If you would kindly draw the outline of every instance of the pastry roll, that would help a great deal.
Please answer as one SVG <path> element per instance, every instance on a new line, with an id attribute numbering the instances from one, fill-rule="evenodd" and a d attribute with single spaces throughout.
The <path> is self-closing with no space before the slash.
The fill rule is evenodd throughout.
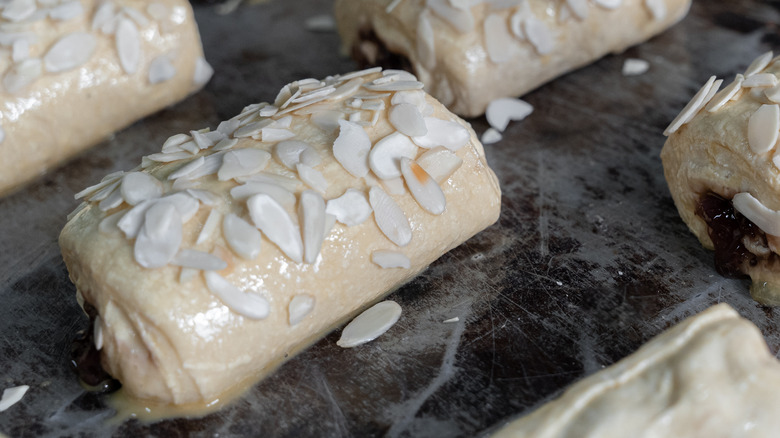
<path id="1" fill-rule="evenodd" d="M 142 117 L 180 100 L 201 87 L 211 77 L 211 69 L 204 59 L 198 32 L 189 3 L 185 0 L 91 0 L 69 1 L 15 0 L 0 3 L 0 155 L 0 194 L 6 193 Z"/>
<path id="2" fill-rule="evenodd" d="M 755 325 L 740 316 L 726 304 L 720 304 L 673 327 L 652 340 L 628 357 L 572 386 L 557 399 L 544 405 L 529 415 L 510 423 L 493 435 L 494 438 L 523 437 L 549 438 L 566 437 L 598 438 L 626 437 L 775 437 L 780 426 L 780 420 L 776 413 L 780 407 L 780 365 L 769 351 L 760 332 Z"/>
<path id="3" fill-rule="evenodd" d="M 780 62 L 769 51 L 755 60 L 743 74 L 737 74 L 733 81 L 726 83 L 714 76 L 709 79 L 666 130 L 667 139 L 661 154 L 669 188 L 681 217 L 706 248 L 714 249 L 716 267 L 721 274 L 732 276 L 748 276 L 752 278 L 751 296 L 764 305 L 780 305 L 780 167 L 780 157 L 777 142 L 780 129 L 780 89 L 777 76 L 780 71 Z"/>
<path id="4" fill-rule="evenodd" d="M 203 129 L 170 137 L 160 153 L 145 157 L 139 168 L 114 174 L 76 196 L 86 199 L 59 236 L 63 257 L 82 300 L 95 316 L 94 337 L 105 371 L 121 381 L 126 392 L 137 398 L 172 404 L 209 403 L 263 376 L 287 358 L 416 275 L 428 264 L 497 220 L 500 208 L 500 189 L 471 127 L 421 90 L 422 84 L 407 72 L 373 69 L 320 79 L 303 79 L 284 86 L 273 103 L 252 104 L 213 130 Z"/>
<path id="5" fill-rule="evenodd" d="M 497 98 L 519 96 L 558 76 L 589 63 L 611 52 L 615 53 L 646 40 L 666 29 L 681 19 L 689 10 L 690 0 L 570 0 L 562 1 L 540 0 L 336 0 L 335 13 L 344 51 L 350 52 L 360 64 L 390 66 L 412 70 L 426 85 L 426 90 L 457 114 L 470 117 L 484 113 L 488 103 Z"/>

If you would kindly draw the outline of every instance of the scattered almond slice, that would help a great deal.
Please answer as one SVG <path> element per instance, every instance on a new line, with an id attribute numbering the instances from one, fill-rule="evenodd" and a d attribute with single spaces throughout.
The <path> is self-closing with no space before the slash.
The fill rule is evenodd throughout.
<path id="1" fill-rule="evenodd" d="M 400 268 L 405 269 L 409 269 L 411 265 L 409 258 L 405 255 L 401 253 L 393 251 L 389 251 L 377 250 L 372 253 L 372 262 L 384 269 Z"/>
<path id="2" fill-rule="evenodd" d="M 326 207 L 325 202 L 320 194 L 312 190 L 306 190 L 301 193 L 299 203 L 299 210 L 298 214 L 301 219 L 304 251 L 304 262 L 311 264 L 315 263 L 320 252 L 324 239 Z"/>
<path id="3" fill-rule="evenodd" d="M 306 142 L 295 140 L 286 140 L 277 144 L 274 150 L 274 157 L 282 164 L 289 169 L 294 170 L 297 164 L 302 163 L 312 167 L 316 166 L 321 163 L 321 158 L 317 152 Z"/>
<path id="4" fill-rule="evenodd" d="M 280 250 L 296 263 L 301 263 L 303 259 L 303 245 L 300 231 L 298 227 L 284 208 L 270 196 L 266 194 L 259 194 L 251 197 L 247 202 L 250 215 L 254 223 L 263 233 L 272 242 L 278 246 Z"/>
<path id="5" fill-rule="evenodd" d="M 306 294 L 298 294 L 292 298 L 288 307 L 289 317 L 289 322 L 290 326 L 294 326 L 300 323 L 314 308 L 316 300 L 313 296 Z"/>
<path id="6" fill-rule="evenodd" d="M 745 71 L 744 75 L 746 79 L 764 70 L 770 63 L 773 57 L 773 51 L 768 51 L 754 59 Z"/>
<path id="7" fill-rule="evenodd" d="M 302 163 L 296 165 L 296 169 L 301 180 L 310 187 L 323 194 L 325 194 L 329 185 L 328 180 L 317 170 L 309 166 Z"/>
<path id="8" fill-rule="evenodd" d="M 232 310 L 251 319 L 263 319 L 267 317 L 270 311 L 270 305 L 266 299 L 256 294 L 244 292 L 239 289 L 217 273 L 212 271 L 205 271 L 204 275 L 208 289 L 227 305 Z"/>
<path id="9" fill-rule="evenodd" d="M 174 205 L 168 202 L 157 202 L 146 211 L 144 217 L 144 223 L 136 239 L 134 247 L 134 256 L 136 261 L 145 268 L 156 268 L 163 267 L 171 261 L 178 251 L 182 241 L 182 219 Z"/>
<path id="10" fill-rule="evenodd" d="M 220 220 L 221 215 L 219 211 L 213 208 L 209 213 L 208 217 L 201 230 L 198 236 L 196 241 L 196 245 L 202 245 L 211 238 L 215 230 L 218 228 Z"/>
<path id="11" fill-rule="evenodd" d="M 329 200 L 326 207 L 326 213 L 334 216 L 335 219 L 349 227 L 359 225 L 369 218 L 373 210 L 368 202 L 364 193 L 356 189 L 350 188 L 340 197 Z"/>
<path id="12" fill-rule="evenodd" d="M 236 215 L 231 213 L 226 216 L 223 221 L 222 231 L 225 240 L 232 250 L 241 257 L 247 260 L 253 260 L 259 255 L 261 248 L 262 234 L 258 229 Z"/>
<path id="13" fill-rule="evenodd" d="M 415 199 L 421 207 L 430 213 L 436 215 L 442 214 L 446 207 L 446 202 L 444 194 L 436 181 L 421 167 L 415 162 L 407 158 L 402 158 L 401 163 L 401 171 L 407 186 Z"/>
<path id="14" fill-rule="evenodd" d="M 29 389 L 29 385 L 22 385 L 18 386 L 4 389 L 2 397 L 0 400 L 0 411 L 1 413 L 20 401 Z"/>
<path id="15" fill-rule="evenodd" d="M 343 120 L 339 120 L 340 132 L 333 145 L 333 154 L 337 161 L 351 174 L 356 177 L 364 177 L 369 171 L 368 156 L 371 149 L 371 142 L 363 127 L 353 122 Z"/>
<path id="16" fill-rule="evenodd" d="M 484 30 L 485 46 L 489 59 L 495 63 L 503 63 L 509 60 L 512 53 L 510 49 L 513 43 L 513 39 L 508 29 L 505 18 L 500 14 L 490 14 L 485 18 L 484 25 Z"/>
<path id="17" fill-rule="evenodd" d="M 412 235 L 411 227 L 403 211 L 393 199 L 378 186 L 373 186 L 369 192 L 369 202 L 373 210 L 376 223 L 387 238 L 397 245 L 402 247 L 407 245 L 411 241 Z"/>
<path id="18" fill-rule="evenodd" d="M 420 147 L 428 149 L 439 146 L 444 146 L 450 150 L 455 151 L 466 145 L 470 139 L 470 135 L 467 129 L 455 121 L 445 120 L 432 117 L 426 117 L 424 118 L 428 132 L 425 136 L 413 137 L 412 140 Z"/>
<path id="19" fill-rule="evenodd" d="M 445 147 L 440 146 L 429 150 L 416 159 L 417 163 L 438 183 L 441 183 L 450 177 L 462 164 L 463 160 Z"/>
<path id="20" fill-rule="evenodd" d="M 400 159 L 405 157 L 412 159 L 416 157 L 418 149 L 417 145 L 407 136 L 399 132 L 395 132 L 378 141 L 371 150 L 368 158 L 369 166 L 376 176 L 382 179 L 389 179 L 401 176 L 400 165 Z"/>
<path id="21" fill-rule="evenodd" d="M 122 177 L 122 181 L 120 189 L 124 201 L 133 206 L 148 199 L 157 198 L 162 195 L 163 191 L 161 182 L 147 173 L 141 172 L 129 172 Z"/>
<path id="22" fill-rule="evenodd" d="M 269 195 L 286 208 L 293 208 L 295 204 L 296 200 L 295 196 L 292 192 L 281 186 L 273 183 L 263 182 L 248 182 L 240 186 L 235 187 L 230 191 L 231 197 L 237 200 L 244 200 L 254 195 L 262 193 Z"/>
<path id="23" fill-rule="evenodd" d="M 483 134 L 480 141 L 484 144 L 495 144 L 503 139 L 502 133 L 497 130 L 491 127 L 490 126 Z"/>
<path id="24" fill-rule="evenodd" d="M 271 157 L 271 154 L 263 150 L 248 148 L 249 149 L 232 150 L 225 153 L 222 160 L 222 164 L 218 172 L 218 180 L 225 181 L 238 177 L 248 176 L 256 173 L 264 169 L 267 165 Z"/>
<path id="25" fill-rule="evenodd" d="M 383 301 L 373 306 L 366 310 L 348 324 L 343 330 L 337 345 L 343 348 L 351 348 L 372 341 L 389 330 L 398 320 L 402 312 L 401 307 L 396 303 L 392 301 Z"/>
<path id="26" fill-rule="evenodd" d="M 533 106 L 520 99 L 512 98 L 500 98 L 492 101 L 488 104 L 485 115 L 490 126 L 500 132 L 504 131 L 510 121 L 519 121 L 524 119 L 533 112 Z"/>
<path id="27" fill-rule="evenodd" d="M 737 74 L 734 81 L 722 90 L 715 94 L 705 107 L 708 112 L 715 112 L 728 102 L 741 90 L 744 80 L 744 76 L 741 74 Z"/>
<path id="28" fill-rule="evenodd" d="M 423 136 L 427 134 L 427 129 L 422 115 L 416 105 L 408 103 L 400 103 L 392 106 L 388 112 L 389 122 L 400 132 L 408 136 Z"/>
<path id="29" fill-rule="evenodd" d="M 704 106 L 708 103 L 706 99 L 716 80 L 716 76 L 711 76 L 707 82 L 706 82 L 665 130 L 663 135 L 668 136 L 675 132 L 689 120 Z"/>
<path id="30" fill-rule="evenodd" d="M 649 70 L 650 64 L 646 61 L 641 59 L 631 58 L 627 58 L 624 62 L 622 69 L 622 74 L 625 76 L 634 76 L 641 75 L 645 73 Z"/>
<path id="31" fill-rule="evenodd" d="M 763 105 L 749 118 L 748 125 L 748 139 L 751 150 L 757 154 L 764 154 L 773 148 L 777 142 L 780 131 L 780 106 L 775 104 L 771 105 Z"/>
<path id="32" fill-rule="evenodd" d="M 772 73 L 757 73 L 744 80 L 742 87 L 747 88 L 755 88 L 753 87 L 766 88 L 773 87 L 778 85 L 778 78 Z"/>

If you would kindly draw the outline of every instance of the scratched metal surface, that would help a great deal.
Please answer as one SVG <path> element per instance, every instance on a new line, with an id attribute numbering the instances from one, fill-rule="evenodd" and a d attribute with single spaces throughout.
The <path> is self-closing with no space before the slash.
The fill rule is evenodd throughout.
<path id="1" fill-rule="evenodd" d="M 21 403 L 0 414 L 0 432 L 13 436 L 288 436 L 475 436 L 517 415 L 526 413 L 577 380 L 617 361 L 668 326 L 717 302 L 727 301 L 760 327 L 774 353 L 780 348 L 779 315 L 750 301 L 747 281 L 722 279 L 712 268 L 712 254 L 702 249 L 678 218 L 664 181 L 658 155 L 664 139 L 659 133 L 710 74 L 730 77 L 761 52 L 778 47 L 779 1 L 698 0 L 684 22 L 654 40 L 554 81 L 525 97 L 537 109 L 528 120 L 510 125 L 503 142 L 487 147 L 487 155 L 503 186 L 503 209 L 500 222 L 439 260 L 422 275 L 390 296 L 405 309 L 399 323 L 375 342 L 347 351 L 335 346 L 338 332 L 327 336 L 224 410 L 200 419 L 177 419 L 147 425 L 133 419 L 117 425 L 105 421 L 113 415 L 102 397 L 83 392 L 68 366 L 69 341 L 87 322 L 79 310 L 55 241 L 68 213 L 76 204 L 71 195 L 110 171 L 134 167 L 141 155 L 154 152 L 169 134 L 217 124 L 251 102 L 272 99 L 283 84 L 304 77 L 320 77 L 354 68 L 350 60 L 337 57 L 338 36 L 303 31 L 304 18 L 328 12 L 329 1 L 278 1 L 244 8 L 229 16 L 217 16 L 211 6 L 197 8 L 207 55 L 218 73 L 205 90 L 181 104 L 138 123 L 0 203 L 0 386 L 26 384 L 32 387 Z M 650 72 L 626 79 L 619 70 L 628 56 L 650 60 Z M 487 128 L 483 118 L 471 121 L 479 133 Z M 446 324 L 441 322 L 457 315 L 461 322 Z"/>

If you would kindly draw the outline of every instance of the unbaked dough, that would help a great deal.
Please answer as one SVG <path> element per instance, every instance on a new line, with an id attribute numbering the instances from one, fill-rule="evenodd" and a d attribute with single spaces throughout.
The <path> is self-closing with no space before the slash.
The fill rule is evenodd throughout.
<path id="1" fill-rule="evenodd" d="M 199 36 L 190 5 L 186 0 L 114 0 L 46 1 L 26 0 L 0 3 L 0 139 L 0 194 L 5 193 L 39 176 L 44 172 L 142 117 L 174 103 L 202 87 L 211 75 L 211 69 L 204 59 Z"/>
<path id="2" fill-rule="evenodd" d="M 426 85 L 426 90 L 456 113 L 470 117 L 484 113 L 488 103 L 497 98 L 519 96 L 567 72 L 587 64 L 607 54 L 620 52 L 661 32 L 680 20 L 688 12 L 690 0 L 427 0 L 336 0 L 335 13 L 343 49 L 366 65 L 383 65 L 411 69 Z"/>
<path id="3" fill-rule="evenodd" d="M 780 365 L 769 351 L 759 330 L 726 304 L 719 304 L 679 324 L 656 337 L 627 358 L 575 384 L 557 399 L 544 405 L 529 415 L 506 425 L 495 434 L 494 438 L 524 437 L 545 438 L 594 438 L 631 437 L 654 438 L 679 437 L 775 437 L 780 429 L 780 417 L 776 414 L 780 408 Z"/>
<path id="4" fill-rule="evenodd" d="M 667 182 L 681 217 L 705 247 L 716 250 L 716 264 L 720 272 L 730 275 L 748 275 L 752 278 L 751 295 L 760 302 L 769 305 L 780 305 L 780 277 L 778 252 L 780 248 L 780 159 L 776 145 L 780 126 L 780 96 L 777 85 L 780 63 L 770 52 L 758 58 L 745 72 L 724 83 L 712 76 L 667 129 L 668 138 L 661 153 Z"/>
<path id="5" fill-rule="evenodd" d="M 422 84 L 407 72 L 369 70 L 331 77 L 296 81 L 282 88 L 274 102 L 250 105 L 239 115 L 216 128 L 174 135 L 164 143 L 161 153 L 145 157 L 139 169 L 109 175 L 104 181 L 78 195 L 86 200 L 66 225 L 60 237 L 61 251 L 82 300 L 96 308 L 103 367 L 135 398 L 175 404 L 209 403 L 262 377 L 284 360 L 404 283 L 444 253 L 496 221 L 500 211 L 500 188 L 471 127 L 421 90 Z"/>

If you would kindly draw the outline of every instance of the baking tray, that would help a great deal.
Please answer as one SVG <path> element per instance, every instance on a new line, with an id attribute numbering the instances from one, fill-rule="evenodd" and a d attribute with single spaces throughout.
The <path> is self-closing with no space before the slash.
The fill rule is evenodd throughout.
<path id="1" fill-rule="evenodd" d="M 34 436 L 381 436 L 450 437 L 480 435 L 560 394 L 566 386 L 617 361 L 669 326 L 718 302 L 727 302 L 760 327 L 773 353 L 780 349 L 779 317 L 773 309 L 757 305 L 749 298 L 747 281 L 722 278 L 714 272 L 711 253 L 703 249 L 679 219 L 664 180 L 659 155 L 664 140 L 661 131 L 712 73 L 730 79 L 756 56 L 779 45 L 780 1 L 696 0 L 687 19 L 657 38 L 560 78 L 525 96 L 536 110 L 526 121 L 511 123 L 501 143 L 486 146 L 486 155 L 504 189 L 500 222 L 439 259 L 419 277 L 389 296 L 404 308 L 400 321 L 377 341 L 352 349 L 337 348 L 338 330 L 321 340 L 221 411 L 201 418 L 165 420 L 150 424 L 133 419 L 116 423 L 104 397 L 83 391 L 69 365 L 70 342 L 88 323 L 77 305 L 57 244 L 58 234 L 76 203 L 72 195 L 111 171 L 135 167 L 141 156 L 155 152 L 169 135 L 216 124 L 237 113 L 248 103 L 272 100 L 282 85 L 303 77 L 320 77 L 356 69 L 350 60 L 340 56 L 337 34 L 306 31 L 305 19 L 330 12 L 331 2 L 314 0 L 276 1 L 243 7 L 229 15 L 218 15 L 212 5 L 195 7 L 206 51 L 217 73 L 203 91 L 173 107 L 137 123 L 13 195 L 0 199 L 0 377 L 3 387 L 26 384 L 31 388 L 20 403 L 0 414 L 0 431 L 13 437 Z M 650 61 L 650 71 L 637 77 L 623 77 L 620 68 L 629 56 Z M 488 128 L 484 118 L 470 120 L 478 133 Z M 459 322 L 442 323 L 457 315 Z"/>

